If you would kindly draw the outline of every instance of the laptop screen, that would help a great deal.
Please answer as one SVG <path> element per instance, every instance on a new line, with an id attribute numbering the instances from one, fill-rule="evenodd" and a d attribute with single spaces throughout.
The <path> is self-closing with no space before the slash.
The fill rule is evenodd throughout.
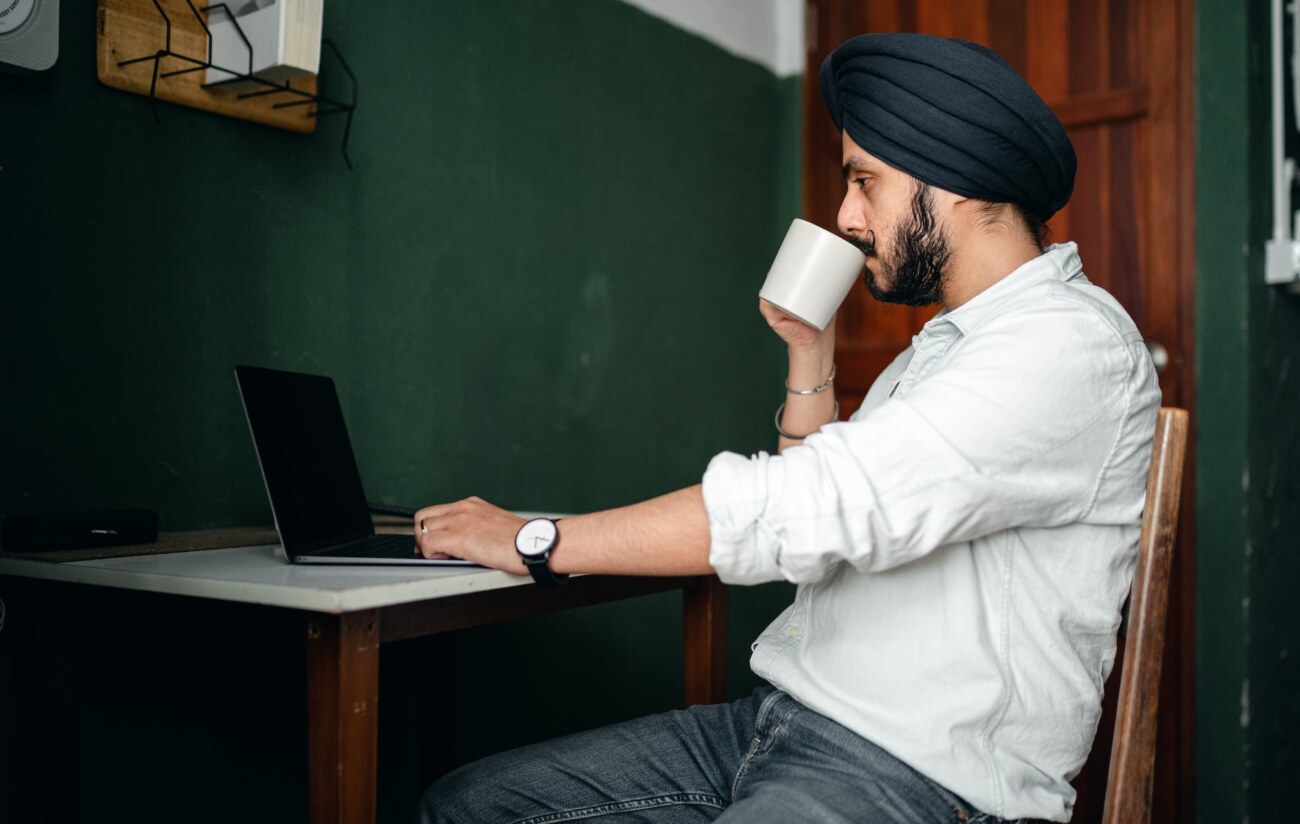
<path id="1" fill-rule="evenodd" d="M 290 554 L 373 534 L 371 518 L 334 384 L 331 378 L 239 365 L 235 372 L 282 544 Z"/>

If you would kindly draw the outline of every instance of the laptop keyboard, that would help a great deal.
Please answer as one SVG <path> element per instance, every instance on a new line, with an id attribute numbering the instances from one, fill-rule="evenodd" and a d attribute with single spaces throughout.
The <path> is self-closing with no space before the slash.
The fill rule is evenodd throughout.
<path id="1" fill-rule="evenodd" d="M 315 557 L 351 557 L 374 558 L 413 558 L 417 556 L 413 534 L 405 535 L 374 535 L 324 550 L 307 553 Z"/>

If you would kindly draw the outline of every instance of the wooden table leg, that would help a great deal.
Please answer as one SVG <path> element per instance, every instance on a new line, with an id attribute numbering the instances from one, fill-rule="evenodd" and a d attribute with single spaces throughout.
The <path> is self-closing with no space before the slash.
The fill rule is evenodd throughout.
<path id="1" fill-rule="evenodd" d="M 333 616 L 321 615 L 307 619 L 307 675 L 310 821 L 314 824 L 364 824 L 375 821 L 376 810 L 380 624 L 379 611 L 374 610 Z"/>
<path id="2" fill-rule="evenodd" d="M 725 587 L 716 576 L 701 576 L 695 584 L 683 590 L 684 622 L 684 645 L 685 705 L 720 703 L 725 700 L 727 599 Z"/>

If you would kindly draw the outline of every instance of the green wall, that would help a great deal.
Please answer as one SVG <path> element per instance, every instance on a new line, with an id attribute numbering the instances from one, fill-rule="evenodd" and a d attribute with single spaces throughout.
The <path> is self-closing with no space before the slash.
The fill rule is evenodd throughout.
<path id="1" fill-rule="evenodd" d="M 756 311 L 756 291 L 799 199 L 799 85 L 613 0 L 453 0 L 438 3 L 333 1 L 326 12 L 326 35 L 338 44 L 361 83 L 347 171 L 339 151 L 343 121 L 328 119 L 309 137 L 161 103 L 156 125 L 146 100 L 96 83 L 91 4 L 63 4 L 59 64 L 40 76 L 0 77 L 0 434 L 0 513 L 139 506 L 159 509 L 164 530 L 269 522 L 269 513 L 230 370 L 238 362 L 329 374 L 337 380 L 369 497 L 410 506 L 478 494 L 509 508 L 581 511 L 623 504 L 696 482 L 713 453 L 773 447 L 769 410 L 780 400 L 783 353 Z M 299 663 L 276 650 L 232 645 L 206 657 L 184 649 L 85 650 L 82 680 L 97 687 L 81 707 L 77 774 L 82 812 L 98 821 L 298 820 L 305 812 Z M 454 668 L 458 713 L 445 760 L 454 763 L 509 745 L 678 705 L 681 679 L 679 598 L 667 595 L 404 645 L 386 653 L 380 796 L 385 819 L 402 820 L 425 781 L 407 714 L 418 714 L 430 655 Z M 747 643 L 791 595 L 783 584 L 732 592 L 731 692 L 748 691 Z M 520 678 L 557 711 L 540 721 L 514 699 Z M 0 820 L 5 816 L 14 751 L 0 746 Z M 0 694 L 16 677 L 0 633 Z M 343 95 L 347 85 L 326 57 L 324 90 Z M 8 742 L 11 717 L 0 712 L 0 732 Z"/>
<path id="2" fill-rule="evenodd" d="M 1269 3 L 1264 0 L 1199 0 L 1197 24 L 1198 363 L 1197 508 L 1198 555 L 1197 810 L 1199 821 L 1283 822 L 1293 819 L 1289 794 L 1300 771 L 1300 704 L 1300 615 L 1296 609 L 1295 586 L 1300 580 L 1300 345 L 1300 296 L 1263 284 L 1264 242 L 1272 234 Z"/>

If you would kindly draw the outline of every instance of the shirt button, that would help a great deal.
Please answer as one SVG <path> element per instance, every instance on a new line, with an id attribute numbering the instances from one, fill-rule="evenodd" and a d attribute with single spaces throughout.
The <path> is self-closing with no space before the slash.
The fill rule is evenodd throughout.
<path id="1" fill-rule="evenodd" d="M 800 628 L 796 626 L 791 626 L 786 629 L 785 633 L 788 637 L 792 638 L 796 638 L 800 637 L 802 633 Z"/>

